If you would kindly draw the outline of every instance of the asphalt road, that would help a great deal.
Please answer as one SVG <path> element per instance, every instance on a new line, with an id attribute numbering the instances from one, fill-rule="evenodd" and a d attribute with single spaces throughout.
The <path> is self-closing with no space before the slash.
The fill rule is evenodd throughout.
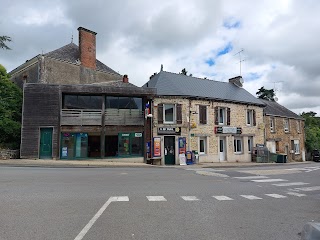
<path id="1" fill-rule="evenodd" d="M 285 239 L 300 239 L 299 235 L 305 223 L 311 221 L 320 222 L 320 163 L 295 166 L 283 165 L 268 167 L 240 168 L 232 169 L 160 168 L 46 168 L 0 167 L 0 239 L 65 239 L 78 240 L 117 239 L 121 240 L 142 239 L 224 239 L 228 240 Z"/>

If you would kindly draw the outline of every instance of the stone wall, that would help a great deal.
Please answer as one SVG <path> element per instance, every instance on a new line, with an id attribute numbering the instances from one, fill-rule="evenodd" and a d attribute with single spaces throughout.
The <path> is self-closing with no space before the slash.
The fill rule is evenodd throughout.
<path id="1" fill-rule="evenodd" d="M 5 159 L 3 160 L 10 159 L 15 159 L 19 158 L 19 152 L 21 151 L 17 150 L 1 149 L 0 150 L 0 159 Z"/>

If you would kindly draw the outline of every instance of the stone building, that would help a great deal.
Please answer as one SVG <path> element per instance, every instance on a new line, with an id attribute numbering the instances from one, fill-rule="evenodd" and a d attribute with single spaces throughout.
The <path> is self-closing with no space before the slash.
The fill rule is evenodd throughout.
<path id="1" fill-rule="evenodd" d="M 151 87 L 157 89 L 157 94 L 151 103 L 152 115 L 152 128 L 153 145 L 151 148 L 151 157 L 160 159 L 161 164 L 179 164 L 179 154 L 189 150 L 199 151 L 199 162 L 251 162 L 251 148 L 257 144 L 264 144 L 264 135 L 263 108 L 265 104 L 242 88 L 242 77 L 237 77 L 229 80 L 229 82 L 221 82 L 162 71 L 151 77 L 149 81 L 143 86 L 147 88 Z"/>
<path id="2" fill-rule="evenodd" d="M 96 158 L 119 159 L 119 161 L 144 162 L 145 156 L 145 142 L 147 126 L 144 111 L 144 107 L 147 101 L 155 95 L 155 89 L 140 88 L 130 83 L 127 75 L 122 76 L 96 59 L 96 33 L 80 26 L 79 30 L 79 48 L 74 42 L 48 53 L 38 55 L 10 72 L 13 81 L 23 88 L 23 103 L 20 158 L 81 159 Z"/>
<path id="3" fill-rule="evenodd" d="M 270 152 L 276 153 L 283 154 L 287 155 L 287 161 L 305 161 L 305 138 L 304 123 L 304 119 L 278 103 L 273 101 L 261 100 L 266 106 L 264 110 L 265 134 L 266 141 L 266 145 Z"/>

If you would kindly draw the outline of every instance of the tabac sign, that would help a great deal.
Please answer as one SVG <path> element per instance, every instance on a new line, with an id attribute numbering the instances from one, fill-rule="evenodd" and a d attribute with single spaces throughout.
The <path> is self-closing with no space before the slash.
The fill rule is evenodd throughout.
<path id="1" fill-rule="evenodd" d="M 240 127 L 234 127 L 222 126 L 218 126 L 220 127 L 215 127 L 215 129 L 214 129 L 216 134 L 241 134 L 242 132 L 242 128 Z"/>
<path id="2" fill-rule="evenodd" d="M 158 130 L 158 135 L 181 135 L 181 128 L 179 127 L 159 127 Z"/>

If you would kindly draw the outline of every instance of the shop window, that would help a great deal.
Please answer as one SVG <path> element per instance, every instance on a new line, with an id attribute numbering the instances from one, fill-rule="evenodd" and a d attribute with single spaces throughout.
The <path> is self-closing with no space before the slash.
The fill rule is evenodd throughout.
<path id="1" fill-rule="evenodd" d="M 199 154 L 206 154 L 207 152 L 207 138 L 205 137 L 200 137 L 199 140 Z"/>
<path id="2" fill-rule="evenodd" d="M 129 156 L 134 155 L 139 156 L 143 155 L 143 134 L 141 133 L 119 133 L 118 139 L 118 155 L 121 156 Z"/>
<path id="3" fill-rule="evenodd" d="M 84 158 L 88 157 L 88 134 L 86 133 L 62 133 L 61 138 L 61 158 L 65 159 Z"/>
<path id="4" fill-rule="evenodd" d="M 240 138 L 235 138 L 234 141 L 234 152 L 237 153 L 242 153 L 242 139 Z"/>
<path id="5" fill-rule="evenodd" d="M 207 106 L 201 105 L 199 105 L 199 123 L 202 124 L 207 124 Z"/>

